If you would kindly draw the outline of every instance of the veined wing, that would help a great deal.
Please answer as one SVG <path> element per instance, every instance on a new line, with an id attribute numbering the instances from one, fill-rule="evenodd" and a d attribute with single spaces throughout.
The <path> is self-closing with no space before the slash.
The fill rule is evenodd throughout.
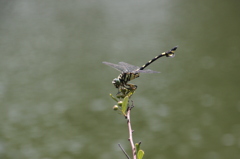
<path id="1" fill-rule="evenodd" d="M 134 72 L 140 68 L 141 67 L 136 66 L 123 62 L 119 62 L 119 66 L 120 65 L 125 67 L 125 71 L 127 71 L 124 73 L 129 72 L 134 73 Z"/>
<path id="2" fill-rule="evenodd" d="M 150 70 L 152 69 L 146 69 L 144 70 L 136 70 L 136 73 L 159 73 L 161 72 Z"/>
<path id="3" fill-rule="evenodd" d="M 150 70 L 152 69 L 139 70 L 140 67 L 136 66 L 123 62 L 119 62 L 119 64 L 115 64 L 108 62 L 101 62 L 121 72 L 128 73 L 126 72 L 135 73 L 159 73 L 161 72 Z"/>
<path id="4" fill-rule="evenodd" d="M 113 68 L 121 72 L 125 72 L 125 70 L 126 70 L 124 66 L 120 65 L 107 62 L 103 61 L 105 62 L 102 62 L 102 63 L 112 67 Z"/>

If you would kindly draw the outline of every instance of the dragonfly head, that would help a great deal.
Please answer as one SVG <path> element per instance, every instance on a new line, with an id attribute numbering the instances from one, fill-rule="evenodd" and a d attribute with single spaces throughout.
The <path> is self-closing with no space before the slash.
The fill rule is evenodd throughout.
<path id="1" fill-rule="evenodd" d="M 118 79 L 120 78 L 114 78 L 112 82 L 115 87 L 118 88 L 119 88 L 119 87 L 121 84 L 120 80 Z"/>

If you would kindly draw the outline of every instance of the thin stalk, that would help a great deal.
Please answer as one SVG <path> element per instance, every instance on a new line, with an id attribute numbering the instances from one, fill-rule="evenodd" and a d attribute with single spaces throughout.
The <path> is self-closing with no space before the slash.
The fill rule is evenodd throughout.
<path id="1" fill-rule="evenodd" d="M 126 152 L 121 145 L 122 144 L 118 144 L 120 148 L 127 158 L 127 159 L 131 159 Z"/>
<path id="2" fill-rule="evenodd" d="M 137 159 L 136 153 L 136 149 L 133 141 L 133 136 L 132 135 L 133 131 L 131 126 L 130 115 L 131 109 L 132 108 L 128 107 L 127 114 L 126 115 L 127 121 L 129 132 L 129 139 L 128 139 L 131 145 L 132 149 L 132 151 L 133 159 Z"/>

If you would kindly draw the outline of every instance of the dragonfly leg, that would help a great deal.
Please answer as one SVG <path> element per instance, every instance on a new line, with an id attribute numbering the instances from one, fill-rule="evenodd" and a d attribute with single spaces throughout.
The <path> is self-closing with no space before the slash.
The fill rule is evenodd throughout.
<path id="1" fill-rule="evenodd" d="M 118 93 L 115 95 L 119 98 L 123 98 L 127 96 L 131 96 L 137 88 L 137 85 L 131 84 L 125 84 L 118 87 Z"/>
<path id="2" fill-rule="evenodd" d="M 129 87 L 127 89 L 131 91 L 135 91 L 137 89 L 137 85 L 132 84 L 128 83 L 129 84 L 125 84 Z"/>

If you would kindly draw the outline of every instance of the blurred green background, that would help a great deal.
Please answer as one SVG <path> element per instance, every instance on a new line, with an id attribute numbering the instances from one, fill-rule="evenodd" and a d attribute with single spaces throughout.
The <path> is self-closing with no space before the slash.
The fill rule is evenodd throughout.
<path id="1" fill-rule="evenodd" d="M 120 143 L 130 155 L 126 121 L 124 117 L 113 111 L 112 106 L 116 103 L 109 97 L 109 93 L 118 93 L 111 83 L 112 79 L 118 76 L 119 72 L 101 63 L 103 61 L 115 63 L 122 61 L 135 65 L 140 66 L 160 53 L 178 45 L 175 58 L 161 58 L 147 68 L 161 72 L 161 74 L 143 74 L 131 83 L 138 84 L 138 89 L 132 98 L 135 106 L 132 112 L 132 125 L 134 130 L 134 142 L 142 141 L 142 148 L 145 152 L 145 159 L 240 159 L 240 86 L 239 82 L 240 52 L 240 37 L 239 2 L 235 0 L 226 1 L 210 0 L 194 1 L 186 0 L 170 1 L 164 0 L 73 0 L 69 1 L 57 0 L 48 1 L 12 0 L 2 0 L 0 4 L 0 125 L 0 159 L 73 159 L 77 158 L 118 159 L 126 158 L 116 144 Z"/>

